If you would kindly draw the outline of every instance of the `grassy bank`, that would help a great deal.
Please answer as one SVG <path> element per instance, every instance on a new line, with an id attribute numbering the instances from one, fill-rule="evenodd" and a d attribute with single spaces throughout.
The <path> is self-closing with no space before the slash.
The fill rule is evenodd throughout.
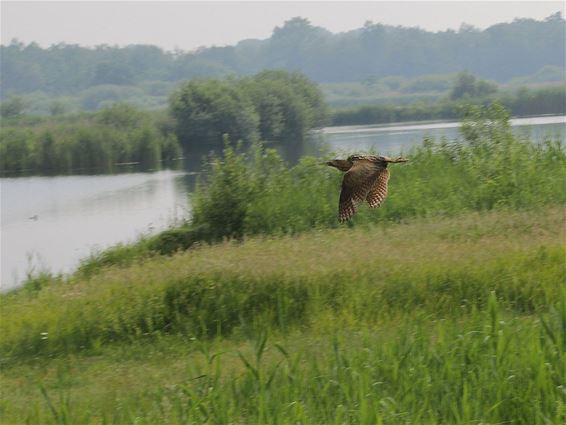
<path id="1" fill-rule="evenodd" d="M 22 291 L 2 295 L 1 352 L 3 389 L 2 416 L 4 423 L 172 423 L 362 423 L 468 423 L 472 422 L 559 423 L 566 419 L 563 385 L 566 312 L 565 207 L 554 207 L 535 212 L 472 213 L 450 219 L 417 219 L 404 224 L 386 224 L 312 232 L 295 237 L 249 239 L 241 243 L 230 242 L 145 261 L 128 267 L 110 266 L 90 278 L 77 277 L 66 283 L 54 281 L 38 291 Z"/>
<path id="2" fill-rule="evenodd" d="M 399 222 L 417 217 L 448 217 L 471 211 L 487 211 L 505 208 L 519 210 L 566 204 L 566 153 L 560 140 L 547 139 L 534 141 L 513 135 L 506 110 L 496 104 L 485 108 L 469 107 L 461 129 L 461 141 L 425 139 L 422 145 L 404 153 L 410 160 L 407 164 L 391 166 L 390 194 L 383 206 L 374 211 L 362 206 L 349 225 L 354 226 L 387 222 Z M 322 164 L 319 158 L 305 157 L 295 166 L 289 168 L 275 151 L 256 148 L 246 152 L 227 146 L 222 157 L 212 158 L 191 200 L 192 216 L 190 224 L 164 232 L 154 237 L 141 240 L 138 244 L 113 248 L 84 261 L 80 271 L 86 274 L 95 273 L 102 267 L 114 264 L 128 264 L 148 256 L 174 253 L 200 243 L 214 243 L 227 238 L 239 239 L 246 236 L 296 234 L 314 229 L 335 228 L 339 226 L 336 216 L 342 174 Z"/>

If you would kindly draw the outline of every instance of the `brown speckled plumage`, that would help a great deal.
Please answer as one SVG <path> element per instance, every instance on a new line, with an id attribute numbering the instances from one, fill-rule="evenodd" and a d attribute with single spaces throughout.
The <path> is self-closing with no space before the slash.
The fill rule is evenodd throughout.
<path id="1" fill-rule="evenodd" d="M 388 189 L 389 172 L 387 168 L 388 163 L 396 163 L 405 162 L 408 160 L 400 157 L 394 159 L 384 156 L 362 155 L 351 155 L 348 159 L 328 161 L 326 164 L 345 172 L 340 196 L 338 218 L 340 222 L 344 222 L 350 219 L 354 214 L 356 210 L 356 205 L 366 200 L 371 208 L 375 208 L 380 206 L 386 198 Z"/>

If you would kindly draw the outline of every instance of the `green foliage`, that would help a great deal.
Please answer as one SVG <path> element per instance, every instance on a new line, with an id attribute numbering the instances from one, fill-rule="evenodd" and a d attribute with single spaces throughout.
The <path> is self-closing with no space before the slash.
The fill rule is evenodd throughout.
<path id="1" fill-rule="evenodd" d="M 34 164 L 30 139 L 33 134 L 31 130 L 24 130 L 9 128 L 0 128 L 0 172 L 5 173 L 11 170 L 29 170 Z"/>
<path id="2" fill-rule="evenodd" d="M 457 75 L 452 87 L 450 94 L 450 99 L 455 100 L 485 96 L 497 92 L 497 84 L 486 81 L 477 79 L 474 75 L 468 72 L 462 72 Z"/>
<path id="3" fill-rule="evenodd" d="M 378 323 L 385 319 L 420 312 L 439 318 L 449 315 L 459 316 L 489 306 L 491 290 L 497 292 L 500 303 L 509 311 L 522 314 L 546 311 L 549 301 L 563 297 L 564 267 L 564 249 L 552 247 L 541 250 L 530 248 L 525 252 L 493 252 L 490 259 L 480 259 L 482 241 L 476 239 L 477 249 L 461 247 L 466 241 L 444 242 L 445 234 L 437 228 L 424 240 L 413 238 L 414 251 L 432 243 L 431 247 L 453 243 L 459 249 L 468 249 L 471 257 L 450 256 L 443 260 L 439 250 L 432 264 L 424 257 L 398 264 L 398 259 L 386 256 L 376 263 L 373 256 L 360 253 L 360 247 L 345 253 L 327 253 L 333 260 L 310 264 L 306 274 L 300 269 L 286 270 L 285 261 L 277 258 L 289 248 L 303 250 L 305 255 L 324 255 L 329 243 L 339 243 L 339 239 L 325 238 L 316 243 L 316 235 L 294 245 L 273 249 L 268 242 L 262 243 L 266 258 L 256 261 L 240 260 L 244 266 L 207 267 L 206 252 L 202 253 L 200 263 L 191 262 L 184 266 L 181 258 L 174 258 L 165 261 L 161 258 L 125 263 L 130 267 L 96 275 L 83 268 L 74 285 L 66 285 L 54 279 L 51 286 L 39 278 L 25 286 L 35 291 L 20 291 L 2 297 L 4 314 L 13 313 L 12 320 L 0 324 L 3 336 L 0 345 L 1 358 L 11 363 L 38 354 L 76 353 L 91 349 L 100 343 L 125 342 L 142 335 L 181 334 L 202 338 L 231 335 L 235 332 L 254 332 L 263 327 L 282 330 L 298 325 L 325 328 L 324 317 L 329 314 L 336 317 L 351 318 L 357 323 Z M 62 306 L 55 299 L 74 288 L 79 296 L 70 298 Z M 376 240 L 369 242 L 381 255 L 378 245 L 382 230 L 376 229 L 370 231 Z M 108 266 L 115 263 L 109 256 L 125 256 L 116 250 L 107 254 Z M 352 235 L 357 244 L 361 242 L 362 232 Z M 403 255 L 403 249 L 390 247 L 398 255 Z M 222 261 L 222 257 L 207 257 L 213 261 Z M 476 219 L 469 231 L 482 222 Z M 48 340 L 40 339 L 43 333 L 50 335 Z M 224 255 L 234 255 L 230 251 L 225 249 Z M 495 230 L 491 230 L 502 236 L 502 230 Z M 355 262 L 354 253 L 361 256 Z"/>
<path id="4" fill-rule="evenodd" d="M 26 110 L 26 105 L 24 101 L 21 97 L 12 97 L 7 100 L 3 101 L 0 106 L 0 116 L 3 118 L 15 118 L 23 115 L 25 108 Z"/>
<path id="5" fill-rule="evenodd" d="M 466 96 L 462 99 L 454 100 L 447 98 L 435 98 L 422 101 L 415 99 L 409 99 L 409 104 L 399 104 L 404 99 L 400 97 L 388 100 L 389 103 L 377 104 L 373 99 L 371 105 L 367 104 L 347 109 L 339 109 L 334 111 L 331 118 L 332 125 L 352 125 L 375 124 L 409 121 L 447 119 L 458 119 L 460 109 L 471 103 L 478 105 L 487 105 L 496 101 L 508 108 L 513 115 L 524 116 L 546 114 L 566 114 L 566 85 L 555 86 L 530 89 L 523 87 L 517 90 L 508 90 L 504 92 L 472 98 Z"/>
<path id="6" fill-rule="evenodd" d="M 515 114 L 520 115 L 547 114 L 562 114 L 566 113 L 566 85 L 544 87 L 537 89 L 529 89 L 524 87 L 519 89 L 512 95 L 502 96 L 501 103 L 508 108 Z"/>
<path id="7" fill-rule="evenodd" d="M 401 89 L 402 92 L 414 93 L 423 92 L 445 92 L 450 88 L 450 84 L 451 76 L 445 75 L 429 75 L 415 78 L 407 82 Z M 492 87 L 496 89 L 496 85 Z"/>
<path id="8" fill-rule="evenodd" d="M 425 139 L 422 145 L 405 153 L 411 159 L 407 164 L 390 166 L 392 175 L 388 197 L 384 205 L 374 211 L 362 204 L 349 226 L 385 222 L 399 222 L 414 217 L 453 216 L 466 211 L 483 211 L 497 209 L 529 209 L 566 203 L 566 191 L 561 183 L 566 179 L 566 152 L 560 140 L 546 139 L 540 143 L 514 136 L 510 129 L 508 112 L 497 103 L 486 108 L 473 106 L 465 110 L 461 141 Z M 245 151 L 239 145 L 236 149 L 227 143 L 222 157 L 212 157 L 191 197 L 192 218 L 190 223 L 157 236 L 148 244 L 144 239 L 135 245 L 140 249 L 116 248 L 120 253 L 117 264 L 156 254 L 170 254 L 196 245 L 200 242 L 211 243 L 227 238 L 241 239 L 247 236 L 292 234 L 340 226 L 336 218 L 342 174 L 313 157 L 303 157 L 296 166 L 288 167 L 275 150 L 255 145 Z M 86 260 L 81 267 L 97 270 L 100 265 L 113 265 L 112 259 L 101 262 L 97 257 Z"/>
<path id="9" fill-rule="evenodd" d="M 545 65 L 538 70 L 534 73 L 526 76 L 513 78 L 509 83 L 522 85 L 536 83 L 560 82 L 562 83 L 564 82 L 566 73 L 566 69 L 564 65 Z"/>
<path id="10" fill-rule="evenodd" d="M 432 423 L 509 422 L 526 424 L 564 421 L 566 413 L 561 387 L 564 370 L 566 307 L 564 249 L 556 244 L 563 226 L 563 209 L 528 214 L 503 212 L 365 229 L 317 232 L 303 237 L 249 240 L 245 243 L 203 248 L 171 258 L 153 258 L 122 268 L 112 267 L 88 279 L 75 276 L 69 283 L 53 280 L 22 291 L 0 295 L 3 314 L 12 319 L 0 321 L 4 421 L 18 423 L 155 423 L 180 424 L 208 422 L 282 423 L 299 421 L 317 423 Z"/>
<path id="11" fill-rule="evenodd" d="M 49 106 L 49 114 L 53 116 L 63 115 L 66 111 L 66 107 L 64 103 L 62 101 L 58 100 L 57 101 L 53 101 Z"/>
<path id="12" fill-rule="evenodd" d="M 560 182 L 566 179 L 566 153 L 560 141 L 548 140 L 539 144 L 513 136 L 508 119 L 508 113 L 500 106 L 496 104 L 486 108 L 469 107 L 462 128 L 463 141 L 427 140 L 422 145 L 407 152 L 410 162 L 404 166 L 391 166 L 390 194 L 384 206 L 374 211 L 362 206 L 354 219 L 355 224 L 388 220 L 401 220 L 409 217 L 456 213 L 467 210 L 487 210 L 500 207 L 521 208 L 566 202 L 566 192 Z M 318 227 L 332 227 L 337 225 L 336 216 L 341 174 L 312 158 L 304 158 L 295 167 L 287 168 L 275 152 L 268 150 L 263 154 L 258 147 L 247 153 L 238 153 L 228 146 L 222 160 L 216 159 L 206 180 L 198 186 L 192 199 L 194 223 L 209 228 L 214 241 L 222 237 L 240 237 L 247 234 L 295 233 Z"/>
<path id="13" fill-rule="evenodd" d="M 116 85 L 106 84 L 104 85 L 100 85 L 92 86 L 84 90 L 80 94 L 80 104 L 83 110 L 90 111 L 94 111 L 105 107 L 117 102 L 124 102 L 129 101 L 133 98 L 140 98 L 143 96 L 143 92 L 139 87 Z"/>
<path id="14" fill-rule="evenodd" d="M 161 161 L 168 161 L 178 158 L 181 154 L 181 149 L 174 134 L 159 130 L 155 117 L 126 104 L 116 104 L 93 115 L 61 117 L 28 122 L 22 120 L 14 121 L 0 130 L 0 168 L 5 176 L 23 173 L 40 173 L 47 174 L 77 172 L 108 172 L 117 171 L 121 163 L 139 163 L 142 169 L 159 168 Z"/>
<path id="15" fill-rule="evenodd" d="M 224 135 L 228 134 L 236 140 L 254 141 L 257 137 L 257 129 L 258 117 L 249 98 L 240 85 L 233 81 L 207 80 L 187 82 L 171 95 L 170 102 L 170 111 L 176 122 L 176 134 L 184 147 L 221 143 Z"/>
<path id="16" fill-rule="evenodd" d="M 187 82 L 170 96 L 170 111 L 176 123 L 176 134 L 186 148 L 194 148 L 200 145 L 219 145 L 226 134 L 234 140 L 253 142 L 259 137 L 266 141 L 299 142 L 310 128 L 324 125 L 326 116 L 326 106 L 319 88 L 301 74 L 282 71 L 265 71 L 249 79 L 221 81 L 217 80 L 193 81 Z"/>
<path id="17" fill-rule="evenodd" d="M 67 95 L 92 88 L 96 91 L 106 86 L 105 93 L 91 94 L 85 105 L 92 109 L 110 95 L 123 96 L 126 92 L 149 82 L 169 83 L 189 79 L 252 75 L 263 69 L 282 69 L 301 72 L 314 81 L 323 82 L 361 81 L 392 76 L 411 77 L 458 72 L 466 69 L 485 78 L 501 81 L 532 74 L 545 66 L 564 66 L 565 60 L 564 19 L 559 17 L 545 20 L 518 19 L 510 23 L 499 23 L 483 30 L 477 30 L 464 26 L 458 31 L 428 32 L 420 29 L 369 23 L 361 28 L 335 34 L 313 25 L 306 19 L 294 18 L 275 28 L 271 37 L 264 40 L 244 40 L 233 46 L 202 48 L 195 52 L 167 52 L 155 46 L 137 45 L 114 47 L 103 45 L 92 48 L 60 43 L 44 49 L 35 43 L 26 44 L 16 41 L 0 47 L 2 59 L 2 94 L 6 95 L 31 93 L 41 90 L 50 95 Z M 391 89 L 399 88 L 393 79 Z M 536 78 L 546 78 L 543 73 Z"/>
<path id="18" fill-rule="evenodd" d="M 256 110 L 259 116 L 259 133 L 262 140 L 291 142 L 303 139 L 307 131 L 315 127 L 322 127 L 326 122 L 326 104 L 320 89 L 303 75 L 298 73 L 291 73 L 280 71 L 264 71 L 256 75 L 249 81 L 244 83 L 252 98 Z"/>
<path id="19" fill-rule="evenodd" d="M 137 108 L 130 104 L 117 102 L 101 110 L 97 115 L 97 120 L 100 124 L 120 129 L 129 128 L 133 128 L 141 125 L 148 118 L 146 113 L 144 113 Z"/>

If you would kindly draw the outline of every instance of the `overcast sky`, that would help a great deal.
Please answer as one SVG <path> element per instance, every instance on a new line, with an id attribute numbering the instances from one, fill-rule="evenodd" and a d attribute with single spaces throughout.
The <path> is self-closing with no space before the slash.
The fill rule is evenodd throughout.
<path id="1" fill-rule="evenodd" d="M 118 45 L 139 44 L 154 44 L 169 50 L 178 49 L 191 50 L 201 46 L 221 45 L 232 45 L 243 39 L 252 38 L 264 39 L 270 36 L 274 27 L 279 26 L 292 17 L 299 16 L 309 19 L 312 24 L 323 27 L 333 32 L 341 32 L 361 27 L 367 21 L 394 25 L 415 26 L 434 31 L 444 30 L 448 28 L 457 29 L 464 22 L 483 29 L 497 22 L 509 22 L 516 18 L 529 18 L 542 19 L 558 11 L 564 12 L 564 2 L 528 2 L 508 1 L 496 2 L 466 1 L 432 2 L 428 1 L 364 2 L 294 2 L 272 1 L 252 2 L 222 1 L 193 2 L 121 1 L 59 2 L 48 1 L 1 1 L 1 42 L 6 45 L 14 37 L 26 43 L 35 41 L 44 46 L 61 42 L 91 46 L 102 44 Z"/>

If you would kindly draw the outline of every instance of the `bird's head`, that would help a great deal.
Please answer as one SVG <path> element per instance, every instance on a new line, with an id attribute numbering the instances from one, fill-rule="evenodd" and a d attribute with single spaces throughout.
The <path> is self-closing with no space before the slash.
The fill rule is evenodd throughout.
<path id="1" fill-rule="evenodd" d="M 322 164 L 326 165 L 331 166 L 336 168 L 342 171 L 347 171 L 351 168 L 352 164 L 352 162 L 348 160 L 344 160 L 336 159 L 335 160 L 327 161 Z"/>

